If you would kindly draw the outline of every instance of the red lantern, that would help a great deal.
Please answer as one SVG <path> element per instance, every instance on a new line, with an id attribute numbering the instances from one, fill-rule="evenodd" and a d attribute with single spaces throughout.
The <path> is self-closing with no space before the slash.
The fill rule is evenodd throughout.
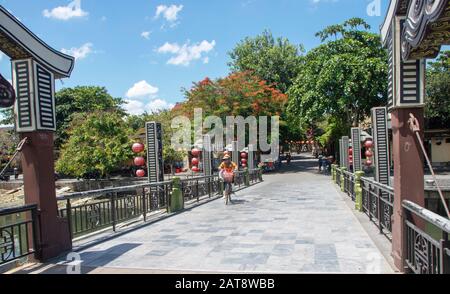
<path id="1" fill-rule="evenodd" d="M 242 166 L 243 166 L 247 164 L 247 159 L 243 159 L 241 160 Z"/>
<path id="2" fill-rule="evenodd" d="M 243 163 L 242 166 L 244 168 L 248 167 L 246 166 L 248 165 Z"/>
<path id="3" fill-rule="evenodd" d="M 145 173 L 146 174 L 144 170 L 140 169 L 136 171 L 136 176 L 140 178 L 145 177 Z"/>
<path id="4" fill-rule="evenodd" d="M 192 171 L 196 173 L 200 172 L 200 169 L 196 166 L 195 165 L 192 169 Z"/>
<path id="5" fill-rule="evenodd" d="M 192 165 L 194 166 L 198 166 L 199 164 L 199 160 L 197 158 L 193 158 L 192 161 Z"/>
<path id="6" fill-rule="evenodd" d="M 201 151 L 199 149 L 195 148 L 191 151 L 191 153 L 194 157 L 198 157 L 199 156 Z"/>
<path id="7" fill-rule="evenodd" d="M 349 154 L 350 156 L 353 155 L 353 150 L 351 147 L 349 150 Z"/>
<path id="8" fill-rule="evenodd" d="M 372 167 L 373 162 L 371 160 L 367 160 L 366 162 L 366 166 L 370 167 L 371 165 Z"/>
<path id="9" fill-rule="evenodd" d="M 349 161 L 353 161 L 353 156 L 351 154 L 349 157 Z"/>
<path id="10" fill-rule="evenodd" d="M 305 144 L 305 141 L 301 141 L 301 144 Z"/>
<path id="11" fill-rule="evenodd" d="M 134 165 L 138 167 L 146 165 L 145 164 L 145 158 L 141 157 L 136 157 L 134 160 Z"/>
<path id="12" fill-rule="evenodd" d="M 132 146 L 132 151 L 137 154 L 138 153 L 140 153 L 144 151 L 145 150 L 145 146 L 141 143 L 134 143 Z"/>
<path id="13" fill-rule="evenodd" d="M 368 150 L 369 149 L 373 147 L 373 141 L 369 140 L 365 142 L 365 146 Z"/>
<path id="14" fill-rule="evenodd" d="M 366 157 L 368 158 L 372 158 L 373 156 L 373 154 L 371 150 L 367 150 L 365 153 Z"/>
<path id="15" fill-rule="evenodd" d="M 246 159 L 247 157 L 247 153 L 243 152 L 241 154 L 241 158 Z"/>

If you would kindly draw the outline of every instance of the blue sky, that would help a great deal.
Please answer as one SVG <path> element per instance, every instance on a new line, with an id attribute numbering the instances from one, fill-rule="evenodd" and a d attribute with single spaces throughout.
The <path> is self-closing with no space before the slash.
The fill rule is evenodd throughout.
<path id="1" fill-rule="evenodd" d="M 183 100 L 182 88 L 189 88 L 193 82 L 207 77 L 214 78 L 226 76 L 229 71 L 227 64 L 229 58 L 227 54 L 239 41 L 247 36 L 254 36 L 269 28 L 275 36 L 287 37 L 292 43 L 303 44 L 308 51 L 320 43 L 314 35 L 327 25 L 340 23 L 351 17 L 365 18 L 375 32 L 379 31 L 389 0 L 194 0 L 178 1 L 134 0 L 123 1 L 91 0 L 0 0 L 0 4 L 8 9 L 43 40 L 56 49 L 78 57 L 71 79 L 56 82 L 57 89 L 79 85 L 94 85 L 105 86 L 113 96 L 122 97 L 129 101 L 128 111 L 136 114 L 143 111 L 168 106 Z M 379 16 L 368 16 L 367 6 L 375 1 L 380 1 L 381 12 Z M 0 59 L 0 72 L 10 80 L 10 64 L 3 55 Z"/>

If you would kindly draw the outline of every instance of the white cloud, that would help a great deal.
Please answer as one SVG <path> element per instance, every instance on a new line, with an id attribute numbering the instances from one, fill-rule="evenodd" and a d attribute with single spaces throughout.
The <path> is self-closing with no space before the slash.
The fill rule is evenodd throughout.
<path id="1" fill-rule="evenodd" d="M 144 80 L 134 84 L 127 92 L 126 95 L 129 98 L 136 98 L 156 95 L 159 91 L 159 89 L 158 88 L 151 85 Z"/>
<path id="2" fill-rule="evenodd" d="M 152 101 L 145 106 L 145 109 L 150 113 L 160 110 L 170 109 L 174 107 L 176 105 L 167 102 L 167 101 L 161 99 L 157 99 Z"/>
<path id="3" fill-rule="evenodd" d="M 73 56 L 76 60 L 80 60 L 86 58 L 93 50 L 92 51 L 93 44 L 91 43 L 86 43 L 79 48 L 73 47 L 70 49 L 62 49 L 61 52 L 68 55 Z"/>
<path id="4" fill-rule="evenodd" d="M 173 5 L 169 6 L 163 5 L 158 5 L 156 11 L 155 17 L 156 19 L 158 18 L 162 15 L 167 21 L 172 22 L 172 23 L 177 21 L 178 17 L 178 13 L 182 10 L 184 6 L 182 5 Z"/>
<path id="5" fill-rule="evenodd" d="M 81 9 L 81 0 L 75 0 L 71 2 L 66 6 L 61 6 L 54 8 L 50 10 L 46 9 L 43 12 L 44 17 L 49 18 L 51 18 L 61 20 L 68 20 L 74 18 L 86 17 L 89 13 Z"/>
<path id="6" fill-rule="evenodd" d="M 192 61 L 200 59 L 203 57 L 203 54 L 206 54 L 213 50 L 216 44 L 214 39 L 211 43 L 205 40 L 200 43 L 198 43 L 191 45 L 188 42 L 180 46 L 176 43 L 171 43 L 173 44 L 167 42 L 157 50 L 158 53 L 162 53 L 164 54 L 169 53 L 175 55 L 175 56 L 169 59 L 167 63 L 174 65 L 179 65 L 188 66 Z M 208 63 L 210 58 L 204 57 L 204 63 Z"/>
<path id="7" fill-rule="evenodd" d="M 124 109 L 128 114 L 135 115 L 139 115 L 144 113 L 145 111 L 149 113 L 155 112 L 161 110 L 170 109 L 174 107 L 174 104 L 168 103 L 167 101 L 160 99 L 155 99 L 146 104 L 144 102 L 137 100 L 125 100 L 126 104 L 125 103 Z"/>
<path id="8" fill-rule="evenodd" d="M 125 104 L 123 107 L 126 112 L 131 115 L 139 115 L 143 113 L 144 111 L 144 103 L 140 101 L 134 100 L 125 100 Z"/>
<path id="9" fill-rule="evenodd" d="M 145 38 L 145 39 L 149 40 L 151 33 L 150 31 L 145 31 L 141 33 L 141 37 Z"/>

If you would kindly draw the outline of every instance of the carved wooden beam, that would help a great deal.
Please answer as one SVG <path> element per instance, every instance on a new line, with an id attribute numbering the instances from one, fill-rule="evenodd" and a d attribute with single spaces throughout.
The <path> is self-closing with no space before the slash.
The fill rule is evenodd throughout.
<path id="1" fill-rule="evenodd" d="M 450 0 L 411 0 L 409 6 L 405 23 L 402 34 L 401 46 L 402 56 L 403 60 L 430 58 L 434 58 L 438 55 L 442 45 L 450 44 Z"/>

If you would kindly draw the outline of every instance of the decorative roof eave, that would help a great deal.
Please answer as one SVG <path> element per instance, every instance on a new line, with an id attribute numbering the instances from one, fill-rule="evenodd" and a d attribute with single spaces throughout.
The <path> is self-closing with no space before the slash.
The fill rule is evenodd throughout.
<path id="1" fill-rule="evenodd" d="M 395 16 L 402 15 L 406 15 L 408 9 L 408 5 L 410 0 L 391 0 L 390 3 L 385 19 L 382 25 L 381 26 L 381 34 L 382 42 L 385 46 L 386 45 L 389 37 L 389 33 L 391 28 L 392 21 Z"/>
<path id="2" fill-rule="evenodd" d="M 407 17 L 402 33 L 402 56 L 403 60 L 430 58 L 435 58 L 439 53 L 442 45 L 450 44 L 450 0 L 412 0 L 410 5 Z"/>
<path id="3" fill-rule="evenodd" d="M 64 54 L 52 48 L 40 39 L 27 28 L 2 6 L 0 4 L 0 50 L 13 59 L 20 59 L 33 57 L 52 72 L 54 73 L 56 78 L 60 78 L 69 77 L 73 69 L 75 61 L 73 57 Z"/>

